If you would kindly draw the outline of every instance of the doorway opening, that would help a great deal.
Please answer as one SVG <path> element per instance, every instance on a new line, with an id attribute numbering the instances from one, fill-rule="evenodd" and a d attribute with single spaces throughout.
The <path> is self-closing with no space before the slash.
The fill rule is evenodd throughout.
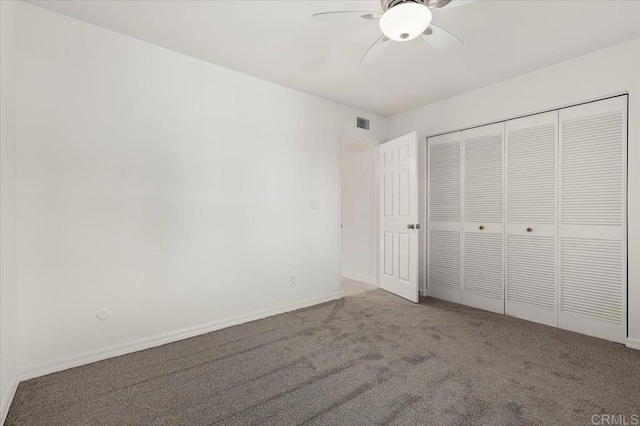
<path id="1" fill-rule="evenodd" d="M 341 248 L 340 252 L 341 276 L 340 296 L 347 296 L 378 288 L 379 236 L 379 201 L 378 166 L 379 149 L 377 144 L 349 139 L 342 139 L 341 143 L 340 204 L 340 230 Z"/>

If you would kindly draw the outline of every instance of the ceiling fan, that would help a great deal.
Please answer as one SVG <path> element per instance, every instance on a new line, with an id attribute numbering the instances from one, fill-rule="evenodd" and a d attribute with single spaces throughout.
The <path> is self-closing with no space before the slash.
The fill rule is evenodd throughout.
<path id="1" fill-rule="evenodd" d="M 442 51 L 451 51 L 464 43 L 457 37 L 441 27 L 431 24 L 432 16 L 432 10 L 441 9 L 450 4 L 452 0 L 381 0 L 382 11 L 338 11 L 318 13 L 313 15 L 314 20 L 319 22 L 332 21 L 343 18 L 360 18 L 366 20 L 379 20 L 379 26 L 383 34 L 369 48 L 361 59 L 361 63 L 368 64 L 379 58 L 391 41 L 405 42 L 422 35 L 424 40 L 437 50 Z M 470 3 L 474 0 L 468 0 L 451 3 L 460 5 Z"/>

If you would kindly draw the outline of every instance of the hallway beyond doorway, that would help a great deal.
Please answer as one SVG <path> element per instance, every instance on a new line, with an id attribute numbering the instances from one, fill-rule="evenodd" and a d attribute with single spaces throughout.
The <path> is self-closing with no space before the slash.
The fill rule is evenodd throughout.
<path id="1" fill-rule="evenodd" d="M 342 297 L 360 293 L 376 289 L 377 287 L 373 285 L 369 284 L 343 277 L 342 279 L 341 294 Z"/>

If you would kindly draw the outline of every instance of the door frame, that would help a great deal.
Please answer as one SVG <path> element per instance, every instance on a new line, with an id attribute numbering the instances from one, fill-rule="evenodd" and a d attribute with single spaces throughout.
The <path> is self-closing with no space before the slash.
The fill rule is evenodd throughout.
<path id="1" fill-rule="evenodd" d="M 380 143 L 375 141 L 358 139 L 341 136 L 339 140 L 337 152 L 338 161 L 337 200 L 337 229 L 338 251 L 337 288 L 337 294 L 340 295 L 342 287 L 342 190 L 342 148 L 344 141 L 359 143 L 371 147 L 374 151 L 374 201 L 375 205 L 374 210 L 375 219 L 374 223 L 377 231 L 379 230 L 380 224 L 379 208 L 380 198 L 380 190 L 378 182 L 379 178 L 379 149 Z M 379 247 L 380 241 L 379 232 L 375 232 L 376 255 L 375 260 L 375 286 L 379 288 L 380 281 L 379 272 L 380 258 Z"/>

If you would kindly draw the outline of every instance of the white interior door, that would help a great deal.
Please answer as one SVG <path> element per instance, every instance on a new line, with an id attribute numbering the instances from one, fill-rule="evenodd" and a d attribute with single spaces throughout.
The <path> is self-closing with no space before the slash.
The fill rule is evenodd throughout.
<path id="1" fill-rule="evenodd" d="M 503 202 L 504 122 L 463 131 L 463 165 L 462 169 L 463 183 L 463 203 L 462 298 L 463 304 L 499 313 L 504 313 L 504 276 L 503 272 L 504 242 Z"/>
<path id="2" fill-rule="evenodd" d="M 627 291 L 626 238 L 626 180 L 627 148 L 627 96 L 623 96 L 560 110 L 560 252 L 561 257 L 560 282 L 559 327 L 623 343 L 626 338 L 626 297 Z"/>
<path id="3" fill-rule="evenodd" d="M 558 268 L 556 208 L 557 190 L 558 111 L 552 111 L 506 122 L 507 190 L 506 290 L 505 313 L 512 316 L 557 327 L 557 272 Z"/>
<path id="4" fill-rule="evenodd" d="M 461 132 L 456 132 L 429 138 L 427 142 L 428 159 L 427 230 L 427 295 L 433 297 L 461 304 L 461 144 L 462 136 Z"/>
<path id="5" fill-rule="evenodd" d="M 380 145 L 380 223 L 380 288 L 417 303 L 418 299 L 418 259 L 419 253 L 418 192 L 417 169 L 417 133 L 414 132 Z"/>

